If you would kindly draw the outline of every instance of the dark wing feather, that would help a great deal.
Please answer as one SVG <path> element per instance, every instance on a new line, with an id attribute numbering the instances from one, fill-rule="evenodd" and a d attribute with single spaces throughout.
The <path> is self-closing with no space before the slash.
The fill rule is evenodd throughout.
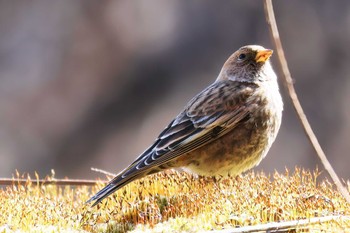
<path id="1" fill-rule="evenodd" d="M 241 85 L 241 83 L 230 81 L 216 82 L 204 90 L 190 101 L 184 111 L 177 116 L 161 133 L 151 147 L 145 151 L 128 167 L 121 172 L 104 188 L 89 200 L 88 202 L 96 200 L 96 204 L 113 192 L 130 182 L 151 173 L 157 172 L 158 167 L 185 153 L 187 153 L 212 141 L 233 129 L 235 125 L 249 114 L 249 106 L 250 100 L 255 88 L 255 84 L 249 84 Z"/>

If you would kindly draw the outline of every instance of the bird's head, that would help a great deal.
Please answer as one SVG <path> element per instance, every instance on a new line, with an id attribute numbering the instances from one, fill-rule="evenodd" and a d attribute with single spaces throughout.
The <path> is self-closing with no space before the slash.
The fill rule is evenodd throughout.
<path id="1" fill-rule="evenodd" d="M 232 54 L 225 63 L 217 79 L 217 80 L 229 80 L 246 82 L 250 82 L 265 81 L 271 78 L 269 73 L 273 73 L 269 60 L 269 59 L 273 52 L 273 50 L 269 49 L 265 49 L 264 47 L 257 45 L 248 45 L 243 47 L 242 47 Z"/>

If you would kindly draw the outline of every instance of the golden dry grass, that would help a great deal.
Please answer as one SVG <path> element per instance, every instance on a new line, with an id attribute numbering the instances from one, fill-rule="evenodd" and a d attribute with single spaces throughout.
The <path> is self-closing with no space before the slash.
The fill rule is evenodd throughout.
<path id="1" fill-rule="evenodd" d="M 34 180 L 28 180 L 27 185 L 13 185 L 0 190 L 0 232 L 109 232 L 124 232 L 130 230 L 137 232 L 143 231 L 168 232 L 196 232 L 202 230 L 220 229 L 282 221 L 295 220 L 322 216 L 337 215 L 350 216 L 350 206 L 327 180 L 318 180 L 318 171 L 312 172 L 296 169 L 292 174 L 287 171 L 283 174 L 276 173 L 270 176 L 260 173 L 251 172 L 237 177 L 220 180 L 214 180 L 210 178 L 197 178 L 185 173 L 171 172 L 156 174 L 134 182 L 118 191 L 114 196 L 96 207 L 92 208 L 84 203 L 90 196 L 101 188 L 102 184 L 90 188 L 82 186 L 76 187 L 49 185 L 36 185 Z M 338 222 L 334 221 L 320 225 L 311 225 L 307 227 L 309 232 L 318 232 L 324 230 L 328 232 L 350 232 L 350 220 L 343 220 Z M 305 231 L 305 228 L 296 228 L 296 232 Z"/>

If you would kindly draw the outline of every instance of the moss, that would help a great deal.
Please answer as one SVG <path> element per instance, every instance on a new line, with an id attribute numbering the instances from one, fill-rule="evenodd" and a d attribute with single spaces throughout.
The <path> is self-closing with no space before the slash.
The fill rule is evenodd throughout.
<path id="1" fill-rule="evenodd" d="M 189 174 L 170 171 L 153 175 L 132 183 L 123 188 L 94 208 L 84 204 L 88 198 L 102 187 L 102 183 L 91 188 L 83 186 L 73 187 L 52 185 L 38 186 L 34 180 L 28 179 L 27 185 L 15 185 L 6 187 L 0 191 L 0 212 L 5 214 L 0 214 L 0 232 L 10 232 L 14 231 L 31 232 L 123 232 L 131 231 L 138 232 L 196 232 L 200 230 L 220 229 L 253 225 L 271 222 L 285 221 L 332 215 L 350 215 L 350 206 L 334 188 L 327 179 L 318 180 L 319 173 L 296 169 L 292 174 L 288 170 L 283 174 L 275 173 L 271 175 L 260 173 L 250 172 L 237 177 L 218 180 L 201 177 L 197 178 Z M 333 224 L 324 224 L 317 229 L 328 229 L 331 225 L 333 229 L 350 230 L 349 223 Z"/>

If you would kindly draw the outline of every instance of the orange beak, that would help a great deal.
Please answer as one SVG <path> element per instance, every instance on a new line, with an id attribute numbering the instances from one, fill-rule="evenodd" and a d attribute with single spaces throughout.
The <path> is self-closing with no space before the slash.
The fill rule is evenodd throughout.
<path id="1" fill-rule="evenodd" d="M 256 56 L 255 55 L 255 60 L 257 63 L 260 62 L 265 62 L 269 59 L 273 52 L 273 50 L 269 49 L 265 49 L 261 50 L 258 50 Z"/>

